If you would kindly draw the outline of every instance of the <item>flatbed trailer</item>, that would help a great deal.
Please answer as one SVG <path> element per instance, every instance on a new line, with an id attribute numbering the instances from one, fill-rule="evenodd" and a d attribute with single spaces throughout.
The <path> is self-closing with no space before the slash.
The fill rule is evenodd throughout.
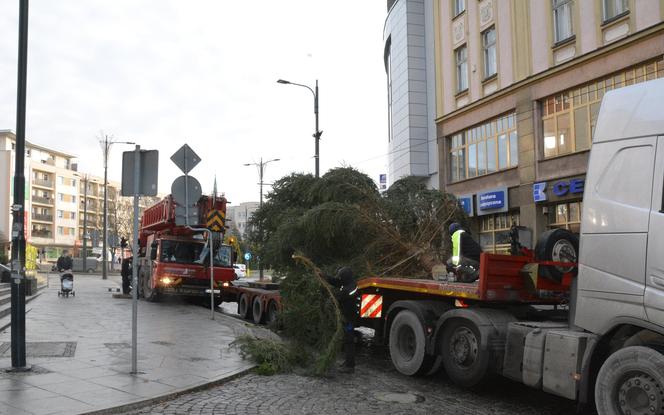
<path id="1" fill-rule="evenodd" d="M 238 313 L 243 319 L 252 320 L 256 324 L 269 324 L 275 321 L 278 313 L 281 309 L 281 296 L 279 290 L 279 284 L 270 282 L 237 280 L 224 284 L 222 291 L 222 298 L 224 302 L 237 302 L 238 308 Z"/>

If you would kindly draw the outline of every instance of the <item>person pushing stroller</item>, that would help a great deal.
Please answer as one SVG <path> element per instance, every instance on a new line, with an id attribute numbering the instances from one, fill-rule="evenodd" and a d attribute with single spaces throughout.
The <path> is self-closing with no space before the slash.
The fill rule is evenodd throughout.
<path id="1" fill-rule="evenodd" d="M 73 296 L 73 275 L 72 271 L 73 265 L 73 261 L 71 257 L 67 251 L 63 251 L 62 255 L 57 259 L 56 267 L 61 274 L 60 278 L 61 282 L 61 291 L 57 294 L 67 296 L 71 291 Z"/>

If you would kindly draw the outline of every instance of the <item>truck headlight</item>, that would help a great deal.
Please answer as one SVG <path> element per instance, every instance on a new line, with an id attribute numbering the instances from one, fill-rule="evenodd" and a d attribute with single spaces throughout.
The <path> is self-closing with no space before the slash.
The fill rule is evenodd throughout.
<path id="1" fill-rule="evenodd" d="M 165 285 L 168 285 L 172 283 L 173 281 L 168 277 L 163 277 L 165 278 L 161 278 L 161 282 Z"/>

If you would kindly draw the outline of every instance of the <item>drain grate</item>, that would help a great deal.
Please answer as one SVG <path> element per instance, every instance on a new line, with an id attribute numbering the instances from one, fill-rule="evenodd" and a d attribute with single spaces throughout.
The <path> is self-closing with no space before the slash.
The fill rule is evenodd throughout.
<path id="1" fill-rule="evenodd" d="M 35 358 L 40 357 L 73 357 L 76 350 L 77 342 L 26 342 L 26 356 Z M 0 343 L 0 356 L 5 357 L 11 356 L 11 343 L 7 342 Z"/>

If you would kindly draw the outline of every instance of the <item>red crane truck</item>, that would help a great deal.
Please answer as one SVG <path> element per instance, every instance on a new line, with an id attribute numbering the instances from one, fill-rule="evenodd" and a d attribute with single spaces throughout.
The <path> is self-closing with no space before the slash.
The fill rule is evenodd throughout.
<path id="1" fill-rule="evenodd" d="M 145 210 L 141 218 L 139 241 L 140 251 L 138 261 L 139 271 L 139 293 L 148 301 L 158 301 L 162 296 L 169 295 L 199 298 L 203 301 L 210 301 L 210 279 L 213 278 L 215 306 L 222 302 L 222 289 L 237 277 L 232 266 L 234 253 L 230 246 L 222 244 L 224 232 L 212 232 L 214 255 L 214 266 L 211 273 L 209 254 L 209 234 L 204 230 L 210 212 L 219 211 L 225 218 L 226 201 L 224 197 L 203 196 L 197 201 L 198 217 L 196 225 L 186 226 L 176 224 L 176 203 L 170 194 L 156 204 Z"/>

